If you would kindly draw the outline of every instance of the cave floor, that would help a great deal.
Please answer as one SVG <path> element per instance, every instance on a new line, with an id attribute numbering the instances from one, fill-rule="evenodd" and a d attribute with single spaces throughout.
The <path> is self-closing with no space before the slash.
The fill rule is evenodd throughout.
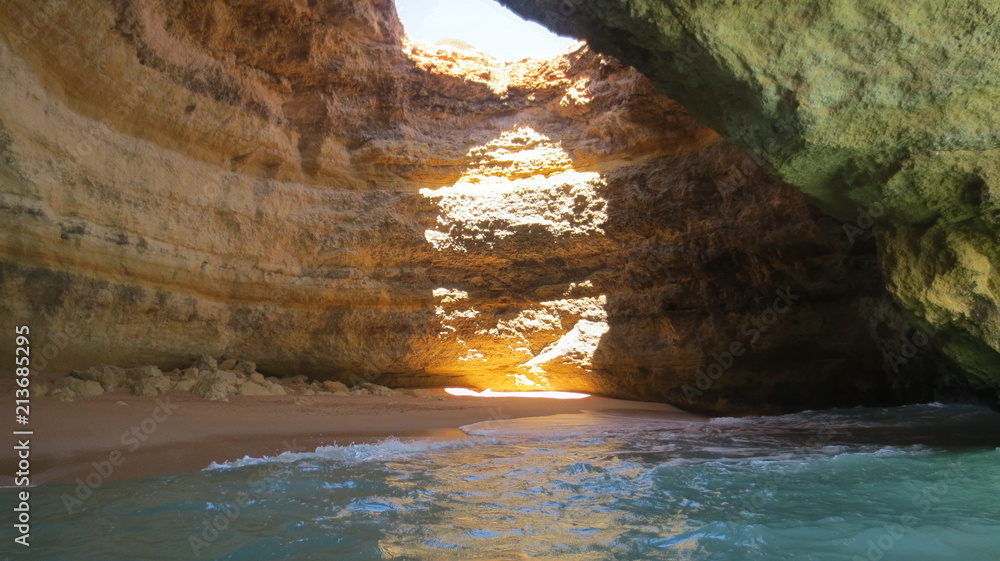
<path id="1" fill-rule="evenodd" d="M 33 484 L 72 483 L 100 473 L 102 481 L 137 479 L 160 474 L 200 470 L 215 462 L 279 454 L 284 451 L 309 452 L 320 446 L 370 442 L 390 437 L 444 439 L 468 438 L 458 427 L 479 422 L 592 411 L 624 411 L 698 421 L 705 418 L 664 404 L 627 401 L 593 396 L 576 400 L 454 397 L 437 388 L 429 398 L 402 396 L 235 396 L 227 402 L 208 401 L 185 392 L 173 392 L 161 398 L 143 398 L 122 390 L 69 403 L 45 397 L 33 402 L 31 475 Z M 15 458 L 8 449 L 0 459 L 3 474 L 14 474 Z"/>

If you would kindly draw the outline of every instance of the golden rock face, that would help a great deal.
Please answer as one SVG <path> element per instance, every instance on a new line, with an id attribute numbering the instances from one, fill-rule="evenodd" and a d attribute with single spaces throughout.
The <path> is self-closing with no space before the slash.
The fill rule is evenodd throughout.
<path id="1" fill-rule="evenodd" d="M 852 247 L 840 226 L 661 94 L 639 72 L 581 47 L 554 59 L 503 64 L 460 49 L 408 43 L 389 0 L 302 2 L 275 0 L 250 3 L 140 1 L 14 2 L 0 16 L 0 226 L 2 313 L 38 333 L 46 370 L 61 371 L 98 364 L 179 366 L 200 355 L 239 355 L 256 361 L 260 372 L 348 380 L 358 377 L 399 385 L 465 385 L 483 388 L 580 390 L 729 411 L 768 410 L 891 399 L 879 342 L 903 328 L 874 275 L 874 248 Z M 795 293 L 796 301 L 775 323 L 753 327 L 781 289 Z M 748 349 L 706 384 L 704 374 L 737 342 Z"/>

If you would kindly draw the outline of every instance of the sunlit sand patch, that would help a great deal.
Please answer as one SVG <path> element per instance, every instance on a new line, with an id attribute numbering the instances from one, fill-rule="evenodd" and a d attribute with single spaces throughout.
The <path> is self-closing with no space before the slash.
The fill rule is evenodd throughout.
<path id="1" fill-rule="evenodd" d="M 523 391 L 515 392 L 495 391 L 488 389 L 478 392 L 464 388 L 445 388 L 446 393 L 456 396 L 483 397 L 506 397 L 529 398 L 568 399 L 579 399 L 590 397 L 590 394 L 558 391 Z"/>

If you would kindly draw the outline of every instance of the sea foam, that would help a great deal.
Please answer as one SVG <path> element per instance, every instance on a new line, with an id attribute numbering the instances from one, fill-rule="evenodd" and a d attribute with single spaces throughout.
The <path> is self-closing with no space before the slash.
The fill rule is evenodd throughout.
<path id="1" fill-rule="evenodd" d="M 496 444 L 498 440 L 487 438 L 478 438 L 447 440 L 429 440 L 423 439 L 403 440 L 389 438 L 379 442 L 355 444 L 344 446 L 321 446 L 310 452 L 297 452 L 287 451 L 275 456 L 252 457 L 246 456 L 241 459 L 225 462 L 213 462 L 204 470 L 225 470 L 265 464 L 290 464 L 302 461 L 326 461 L 350 464 L 369 462 L 381 462 L 397 460 L 424 453 L 448 449 Z"/>

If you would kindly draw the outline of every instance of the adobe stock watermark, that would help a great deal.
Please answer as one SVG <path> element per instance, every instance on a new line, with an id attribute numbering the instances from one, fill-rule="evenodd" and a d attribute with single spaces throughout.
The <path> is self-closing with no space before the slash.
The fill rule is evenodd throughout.
<path id="1" fill-rule="evenodd" d="M 927 515 L 950 491 L 952 486 L 960 481 L 968 479 L 959 459 L 950 465 L 943 480 L 933 484 L 928 484 L 912 496 L 911 503 L 916 510 L 900 515 L 898 523 L 892 522 L 882 524 L 883 533 L 876 538 L 867 540 L 865 557 L 854 555 L 850 561 L 880 561 L 899 543 L 921 522 L 920 515 Z"/>
<path id="2" fill-rule="evenodd" d="M 886 204 L 877 201 L 865 207 L 857 207 L 857 218 L 852 223 L 843 223 L 843 228 L 849 242 L 853 244 L 858 239 L 866 235 L 880 219 L 887 216 L 890 209 Z M 928 201 L 928 207 L 939 217 L 954 217 L 963 215 L 970 216 L 970 205 L 956 198 L 949 198 L 944 200 Z"/>
<path id="3" fill-rule="evenodd" d="M 894 372 L 898 374 L 901 368 L 920 353 L 924 349 L 928 347 L 933 336 L 939 331 L 928 323 L 918 320 L 916 326 L 910 334 L 899 338 L 897 351 L 883 350 L 884 361 Z"/>
<path id="4" fill-rule="evenodd" d="M 20 35 L 28 40 L 33 40 L 42 32 L 54 25 L 54 18 L 57 14 L 56 2 L 49 1 L 45 1 L 34 11 L 30 17 L 23 18 L 18 22 L 20 25 Z"/>
<path id="5" fill-rule="evenodd" d="M 791 476 L 784 470 L 779 469 L 769 471 L 762 481 L 764 485 L 763 489 L 759 488 L 749 495 L 744 503 L 748 511 L 760 513 L 764 510 L 767 504 L 779 496 L 782 487 L 791 480 Z M 829 427 L 824 427 L 815 431 L 802 445 L 809 448 L 822 448 L 837 440 L 849 440 L 852 436 L 852 432 Z M 749 517 L 745 511 L 744 518 Z"/>
<path id="6" fill-rule="evenodd" d="M 775 290 L 776 298 L 768 308 L 741 324 L 739 333 L 740 339 L 734 340 L 722 351 L 713 351 L 710 356 L 712 361 L 708 366 L 697 370 L 693 386 L 689 384 L 683 385 L 682 390 L 689 405 L 694 403 L 695 398 L 700 397 L 714 385 L 715 381 L 719 379 L 735 364 L 737 359 L 745 354 L 747 350 L 747 345 L 752 345 L 776 323 L 780 317 L 790 310 L 795 301 L 799 300 L 800 296 L 794 294 L 788 288 Z"/>
<path id="7" fill-rule="evenodd" d="M 754 479 L 753 487 L 736 497 L 731 502 L 739 509 L 726 509 L 726 515 L 725 520 L 729 522 L 741 522 L 752 521 L 755 517 L 765 514 L 769 504 L 774 503 L 780 499 L 782 489 L 793 478 L 780 463 L 771 463 L 765 473 Z M 813 433 L 802 444 L 797 441 L 793 445 L 814 448 L 821 448 L 837 440 L 845 441 L 852 437 L 852 432 L 836 428 L 825 427 L 819 429 Z M 688 484 L 709 490 L 709 482 L 700 476 L 696 476 Z"/>
<path id="8" fill-rule="evenodd" d="M 252 504 L 252 498 L 248 492 L 240 491 L 236 494 L 234 503 L 226 503 L 215 509 L 216 513 L 205 513 L 197 530 L 189 534 L 187 540 L 190 547 L 196 557 L 200 557 L 205 549 L 218 540 L 243 514 L 246 508 Z M 282 474 L 282 465 L 268 462 L 260 466 L 243 482 L 248 485 Z M 293 439 L 289 444 L 287 440 L 282 442 L 282 446 L 289 452 L 295 453 L 305 451 L 298 446 L 297 439 Z"/>
<path id="9" fill-rule="evenodd" d="M 85 504 L 102 485 L 109 479 L 116 469 L 124 464 L 128 459 L 127 455 L 135 452 L 158 430 L 159 426 L 168 420 L 181 406 L 170 403 L 170 397 L 156 400 L 156 406 L 148 417 L 121 434 L 120 441 L 125 450 L 116 449 L 110 452 L 105 460 L 92 462 L 93 470 L 86 476 L 75 480 L 77 485 L 73 494 L 64 493 L 61 498 L 68 514 L 72 514 L 83 510 Z"/>
<path id="10" fill-rule="evenodd" d="M 843 229 L 848 239 L 849 243 L 853 244 L 860 238 L 866 235 L 874 226 L 877 220 L 886 215 L 886 207 L 877 201 L 867 208 L 857 208 L 857 219 L 852 223 L 843 223 Z"/>
<path id="11" fill-rule="evenodd" d="M 88 318 L 83 325 L 71 323 L 55 330 L 47 341 L 37 347 L 39 350 L 33 354 L 32 371 L 44 371 L 48 366 L 50 361 L 55 360 L 62 351 L 83 332 L 84 328 L 88 326 L 93 322 L 93 318 Z"/>
<path id="12" fill-rule="evenodd" d="M 565 19 L 574 15 L 579 7 L 583 2 L 585 0 L 561 0 L 558 4 L 556 11 L 548 10 L 546 14 L 549 20 L 558 19 Z"/>
<path id="13" fill-rule="evenodd" d="M 900 337 L 898 344 L 894 350 L 883 349 L 884 362 L 895 373 L 899 373 L 901 367 L 918 355 L 920 351 L 929 346 L 931 338 L 940 331 L 923 320 L 918 320 L 911 334 Z M 874 226 L 878 219 L 886 215 L 887 209 L 882 203 L 876 202 L 866 208 L 859 208 L 857 219 L 852 223 L 844 223 L 843 228 L 849 242 L 853 244 L 860 238 L 866 235 Z"/>
<path id="14" fill-rule="evenodd" d="M 775 501 L 781 488 L 790 478 L 786 472 L 775 470 L 771 470 L 755 481 L 753 488 L 733 497 L 727 502 L 737 508 L 726 508 L 722 517 L 724 521 L 732 523 L 745 522 L 763 514 L 769 503 Z M 695 488 L 701 489 L 703 493 L 714 494 L 709 481 L 699 475 L 688 481 L 688 485 Z M 702 502 L 700 498 L 696 502 Z"/>

